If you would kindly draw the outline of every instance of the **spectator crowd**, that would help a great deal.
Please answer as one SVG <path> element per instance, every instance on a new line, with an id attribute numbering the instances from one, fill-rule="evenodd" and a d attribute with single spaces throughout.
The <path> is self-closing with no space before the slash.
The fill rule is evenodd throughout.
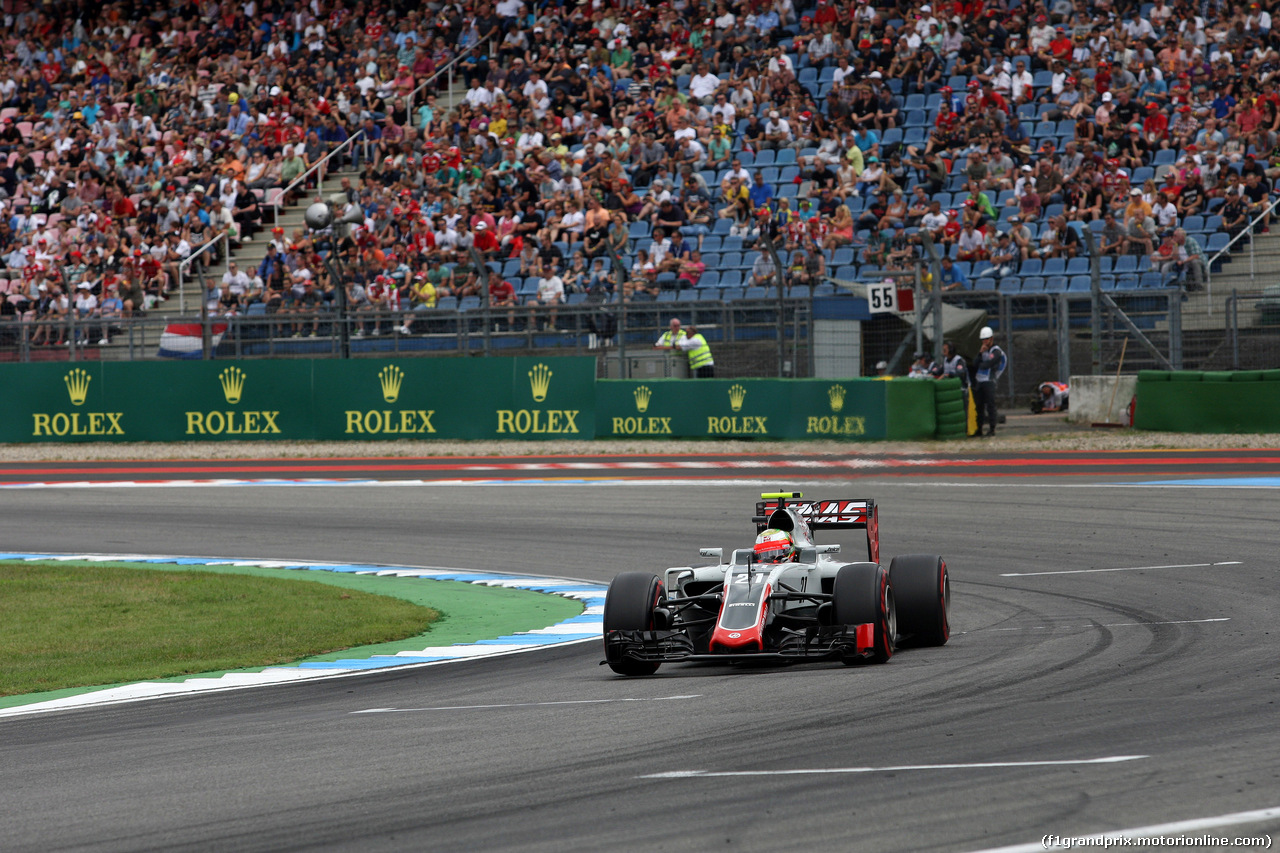
<path id="1" fill-rule="evenodd" d="M 926 234 L 947 258 L 940 287 L 1032 292 L 1075 287 L 1094 244 L 1107 287 L 1202 286 L 1208 256 L 1247 231 L 1269 231 L 1273 181 L 1280 173 L 1280 57 L 1268 7 L 1257 3 L 961 0 L 937 3 L 914 0 L 564 0 L 560 2 L 183 2 L 171 5 L 15 1 L 4 6 L 5 67 L 0 72 L 0 256 L 10 275 L 0 302 L 5 317 L 33 321 L 34 344 L 64 343 L 68 313 L 85 320 L 83 334 L 106 343 L 112 320 L 148 311 L 174 292 L 181 264 L 218 261 L 207 245 L 225 235 L 233 252 L 252 240 L 268 243 L 265 260 L 213 280 L 205 298 L 213 312 L 280 314 L 287 334 L 308 335 L 342 288 L 351 310 L 369 314 L 356 333 L 410 333 L 432 309 L 476 305 L 486 294 L 509 327 L 521 317 L 555 328 L 562 303 L 660 299 L 688 287 L 729 300 L 784 282 L 792 293 L 812 293 L 870 270 L 912 269 L 920 260 Z M 358 209 L 362 222 L 347 233 L 280 229 L 270 211 L 308 197 L 307 171 L 340 146 L 338 166 L 349 169 L 338 217 Z"/>

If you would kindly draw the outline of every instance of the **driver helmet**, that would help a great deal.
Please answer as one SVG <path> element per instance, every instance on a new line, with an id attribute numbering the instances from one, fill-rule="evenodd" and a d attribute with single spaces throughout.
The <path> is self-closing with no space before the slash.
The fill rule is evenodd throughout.
<path id="1" fill-rule="evenodd" d="M 757 562 L 779 563 L 795 559 L 797 551 L 790 534 L 784 530 L 770 528 L 765 530 L 758 535 L 754 548 L 754 555 Z"/>

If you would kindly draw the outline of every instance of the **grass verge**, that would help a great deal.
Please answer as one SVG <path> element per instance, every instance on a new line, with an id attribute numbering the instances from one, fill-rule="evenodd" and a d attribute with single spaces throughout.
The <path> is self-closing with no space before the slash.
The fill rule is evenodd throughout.
<path id="1" fill-rule="evenodd" d="M 315 583 L 284 583 L 269 578 L 190 571 L 157 571 L 120 565 L 0 564 L 0 661 L 0 696 L 283 663 L 334 650 L 421 635 L 439 612 L 400 599 Z"/>

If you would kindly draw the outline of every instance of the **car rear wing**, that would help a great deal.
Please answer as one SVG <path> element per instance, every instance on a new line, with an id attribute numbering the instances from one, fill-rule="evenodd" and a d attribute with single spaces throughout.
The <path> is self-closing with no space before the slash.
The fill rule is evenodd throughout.
<path id="1" fill-rule="evenodd" d="M 813 531 L 835 529 L 866 529 L 868 542 L 868 559 L 873 562 L 878 562 L 878 511 L 874 499 L 804 499 L 799 492 L 762 495 L 763 500 L 757 502 L 752 520 L 756 525 L 757 534 L 766 528 L 771 512 L 784 507 L 797 513 Z"/>

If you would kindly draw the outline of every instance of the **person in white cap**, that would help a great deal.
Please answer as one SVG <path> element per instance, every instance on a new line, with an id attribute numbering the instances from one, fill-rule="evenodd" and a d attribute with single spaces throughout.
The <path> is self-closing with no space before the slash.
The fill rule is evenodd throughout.
<path id="1" fill-rule="evenodd" d="M 994 436 L 998 417 L 996 407 L 996 383 L 1007 367 L 1007 357 L 1001 348 L 995 344 L 993 331 L 990 326 L 983 326 L 979 333 L 980 348 L 972 367 L 977 420 L 977 435 Z M 987 432 L 983 430 L 984 422 L 987 426 Z"/>
<path id="2" fill-rule="evenodd" d="M 768 119 L 764 125 L 764 136 L 760 143 L 760 149 L 778 149 L 787 147 L 793 138 L 789 122 L 780 115 L 779 111 L 774 110 L 769 113 Z"/>

